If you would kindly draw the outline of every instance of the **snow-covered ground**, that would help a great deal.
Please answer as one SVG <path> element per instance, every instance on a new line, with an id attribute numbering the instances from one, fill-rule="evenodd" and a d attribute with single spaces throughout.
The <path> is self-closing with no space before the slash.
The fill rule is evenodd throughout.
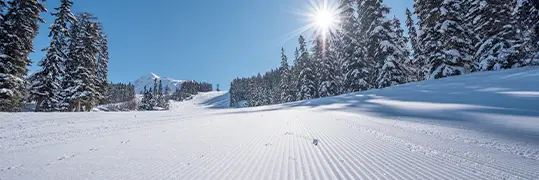
<path id="1" fill-rule="evenodd" d="M 228 108 L 228 94 L 221 92 L 202 93 L 190 101 L 172 104 L 173 110 L 166 112 L 85 113 L 6 113 L 0 114 L 0 179 L 539 179 L 539 68 L 525 68 L 498 72 L 489 72 L 409 84 L 386 89 L 349 94 L 341 96 L 266 107 L 232 109 Z"/>

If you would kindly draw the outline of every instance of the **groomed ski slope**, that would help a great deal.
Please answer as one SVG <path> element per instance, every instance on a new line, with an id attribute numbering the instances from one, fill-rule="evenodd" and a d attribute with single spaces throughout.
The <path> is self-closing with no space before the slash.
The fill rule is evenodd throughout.
<path id="1" fill-rule="evenodd" d="M 235 109 L 226 108 L 228 104 L 228 94 L 221 92 L 204 93 L 190 101 L 172 104 L 173 110 L 166 112 L 91 113 L 0 113 L 0 179 L 272 179 L 508 179 L 539 179 L 539 68 L 523 68 L 505 71 L 482 73 L 403 85 L 386 89 L 349 94 L 341 96 L 266 107 Z M 318 145 L 313 144 L 314 139 L 318 140 Z"/>

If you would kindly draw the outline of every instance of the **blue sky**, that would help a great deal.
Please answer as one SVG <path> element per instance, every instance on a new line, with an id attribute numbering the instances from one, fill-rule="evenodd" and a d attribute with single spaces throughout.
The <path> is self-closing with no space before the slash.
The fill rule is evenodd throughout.
<path id="1" fill-rule="evenodd" d="M 299 35 L 290 37 L 291 33 L 309 23 L 304 16 L 299 14 L 309 12 L 309 0 L 207 0 L 203 1 L 179 0 L 131 0 L 127 1 L 119 0 L 74 0 L 73 12 L 89 12 L 95 14 L 104 25 L 105 31 L 109 38 L 110 57 L 109 70 L 109 80 L 115 82 L 127 82 L 132 81 L 139 77 L 153 72 L 161 76 L 171 77 L 177 79 L 192 79 L 220 85 L 222 89 L 228 89 L 230 81 L 236 77 L 243 77 L 265 72 L 280 65 L 280 48 L 284 47 L 291 62 Z M 34 66 L 45 54 L 39 50 L 49 45 L 48 30 L 49 23 L 54 19 L 47 13 L 43 13 L 48 24 L 41 24 L 40 33 L 34 42 L 36 53 L 30 55 L 35 64 L 29 69 L 33 71 L 39 68 Z M 405 13 L 405 7 L 413 7 L 413 0 L 384 0 L 392 9 L 391 13 L 398 16 L 404 23 Z M 50 12 L 59 4 L 59 0 L 47 0 L 46 5 Z M 305 32 L 304 35 L 309 36 L 311 32 Z"/>

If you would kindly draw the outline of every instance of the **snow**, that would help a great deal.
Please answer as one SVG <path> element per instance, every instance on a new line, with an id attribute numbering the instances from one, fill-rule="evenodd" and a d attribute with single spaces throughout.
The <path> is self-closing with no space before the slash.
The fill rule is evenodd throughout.
<path id="1" fill-rule="evenodd" d="M 154 79 L 155 79 L 162 80 L 163 88 L 165 88 L 167 84 L 171 90 L 170 93 L 171 93 L 175 92 L 177 88 L 180 88 L 182 83 L 186 81 L 187 80 L 178 80 L 171 78 L 165 77 L 161 77 L 153 73 L 150 73 L 150 74 L 143 76 L 132 82 L 132 84 L 135 88 L 135 92 L 138 93 L 142 92 L 145 85 L 149 90 L 149 88 L 153 88 L 154 83 Z"/>
<path id="2" fill-rule="evenodd" d="M 539 68 L 519 68 L 505 71 L 475 73 L 466 75 L 406 84 L 384 89 L 366 91 L 327 98 L 254 108 L 228 108 L 228 92 L 212 92 L 199 94 L 189 101 L 171 103 L 171 111 L 147 112 L 34 113 L 0 113 L 0 179 L 440 179 L 538 179 L 539 173 Z"/>

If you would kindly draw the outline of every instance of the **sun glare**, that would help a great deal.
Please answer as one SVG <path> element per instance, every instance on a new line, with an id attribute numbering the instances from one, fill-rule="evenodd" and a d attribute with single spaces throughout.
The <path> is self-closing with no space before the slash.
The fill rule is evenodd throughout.
<path id="1" fill-rule="evenodd" d="M 315 32 L 325 37 L 331 32 L 332 32 L 338 28 L 340 11 L 339 11 L 337 6 L 329 3 L 327 0 L 322 0 L 322 2 L 311 1 L 312 6 L 311 11 L 309 14 L 309 20 L 310 18 L 312 28 L 314 28 Z"/>
<path id="2" fill-rule="evenodd" d="M 341 11 L 337 2 L 337 0 L 310 0 L 310 3 L 308 7 L 307 11 L 295 12 L 299 15 L 305 17 L 305 21 L 307 24 L 292 32 L 286 35 L 285 41 L 296 38 L 300 35 L 305 35 L 304 32 L 313 32 L 315 36 L 322 37 L 324 40 L 328 38 L 330 34 L 338 30 L 340 22 L 340 15 Z"/>
<path id="3" fill-rule="evenodd" d="M 317 30 L 321 31 L 324 33 L 329 33 L 327 32 L 334 29 L 337 23 L 337 19 L 334 15 L 334 13 L 330 12 L 329 11 L 325 9 L 322 9 L 318 12 L 314 12 L 316 13 L 314 18 L 313 20 L 317 27 Z"/>

